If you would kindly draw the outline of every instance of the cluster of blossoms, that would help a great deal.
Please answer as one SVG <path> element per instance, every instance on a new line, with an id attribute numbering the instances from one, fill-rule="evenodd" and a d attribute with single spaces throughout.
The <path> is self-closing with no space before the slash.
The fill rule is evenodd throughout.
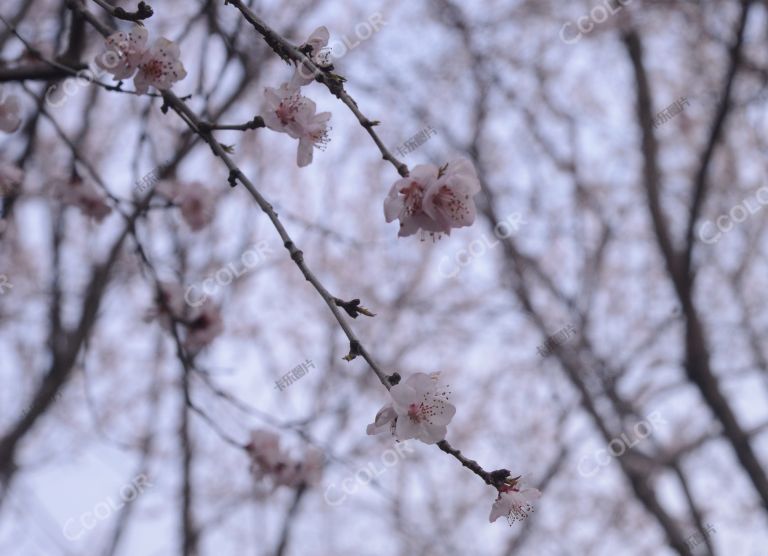
<path id="1" fill-rule="evenodd" d="M 115 32 L 107 38 L 105 51 L 96 57 L 96 65 L 114 76 L 114 80 L 119 81 L 134 76 L 134 85 L 138 93 L 145 94 L 150 86 L 162 91 L 170 89 L 174 83 L 185 78 L 187 73 L 180 59 L 180 49 L 175 43 L 164 38 L 157 39 L 151 47 L 147 48 L 148 32 L 143 26 L 135 25 L 129 32 Z"/>
<path id="2" fill-rule="evenodd" d="M 410 439 L 417 439 L 427 444 L 433 444 L 445 439 L 448 425 L 455 414 L 457 408 L 448 401 L 451 393 L 448 385 L 443 384 L 439 373 L 428 374 L 417 372 L 391 388 L 389 392 L 391 400 L 379 410 L 373 422 L 367 426 L 367 435 L 373 435 L 388 431 L 399 441 Z M 511 526 L 516 520 L 522 521 L 533 509 L 531 503 L 542 495 L 539 490 L 522 486 L 520 477 L 506 479 L 498 488 L 498 495 L 492 507 L 489 519 L 491 523 L 502 516 L 506 516 Z"/>
<path id="3" fill-rule="evenodd" d="M 321 451 L 313 447 L 308 448 L 302 460 L 293 460 L 280 446 L 280 439 L 276 434 L 263 430 L 254 430 L 251 434 L 250 443 L 246 446 L 252 463 L 251 470 L 257 479 L 269 479 L 274 487 L 280 486 L 297 487 L 303 485 L 315 485 L 319 483 L 322 475 L 324 457 Z"/>
<path id="4" fill-rule="evenodd" d="M 467 158 L 460 158 L 439 168 L 431 164 L 417 165 L 410 175 L 395 182 L 384 202 L 384 213 L 387 223 L 399 218 L 400 223 L 399 236 L 406 237 L 422 229 L 422 240 L 425 233 L 429 233 L 434 239 L 444 233 L 449 236 L 451 229 L 469 226 L 474 222 L 476 214 L 474 195 L 480 191 L 480 184 L 473 164 Z"/>
<path id="5" fill-rule="evenodd" d="M 0 90 L 0 131 L 7 133 L 13 133 L 18 130 L 21 124 L 20 112 L 21 108 L 19 100 L 16 95 L 3 95 Z M 15 193 L 21 185 L 23 178 L 23 171 L 16 165 L 0 161 L 0 198 Z"/>
<path id="6" fill-rule="evenodd" d="M 313 148 L 324 149 L 329 141 L 329 128 L 328 123 L 331 117 L 331 112 L 317 113 L 317 107 L 313 100 L 301 95 L 301 87 L 310 83 L 314 77 L 310 69 L 301 64 L 297 67 L 291 80 L 276 89 L 271 87 L 265 88 L 266 107 L 263 119 L 266 126 L 274 131 L 285 133 L 291 137 L 299 140 L 297 155 L 297 163 L 299 167 L 305 167 L 313 161 Z M 322 65 L 323 53 L 329 39 L 329 31 L 324 27 L 320 27 L 312 33 L 308 40 L 301 48 L 315 64 Z"/>
<path id="7" fill-rule="evenodd" d="M 439 167 L 429 164 L 416 166 L 410 175 L 395 182 L 383 203 L 386 222 L 400 221 L 399 237 L 410 236 L 419 231 L 436 239 L 456 228 L 471 226 L 476 216 L 474 197 L 481 189 L 474 165 L 464 157 Z M 456 409 L 449 401 L 450 392 L 438 374 L 416 373 L 392 388 L 389 393 L 392 400 L 379 410 L 367 433 L 375 434 L 389 430 L 397 440 L 417 439 L 430 445 L 444 439 Z M 115 33 L 106 39 L 106 50 L 96 58 L 97 65 L 112 74 L 117 81 L 133 77 L 137 93 L 144 94 L 151 85 L 162 92 L 186 76 L 178 46 L 163 37 L 147 49 L 148 31 L 138 24 L 131 31 Z M 316 103 L 301 94 L 301 88 L 314 81 L 314 70 L 308 63 L 299 63 L 291 80 L 276 88 L 265 88 L 266 107 L 263 119 L 265 126 L 298 140 L 297 165 L 302 168 L 312 163 L 314 148 L 324 149 L 329 140 L 329 112 L 317 113 Z M 323 454 L 311 448 L 300 462 L 292 459 L 281 449 L 278 436 L 269 431 L 253 431 L 247 449 L 252 461 L 252 469 L 257 479 L 269 478 L 275 487 L 282 485 L 294 487 L 318 483 L 322 471 Z M 164 284 L 161 288 L 161 303 L 186 330 L 184 344 L 189 351 L 196 352 L 211 343 L 224 329 L 219 309 L 209 301 L 194 309 L 194 314 L 185 316 L 180 289 Z M 195 232 L 207 226 L 214 217 L 215 200 L 211 192 L 198 181 L 179 188 L 174 185 L 161 192 L 172 202 L 180 206 L 183 219 Z M 524 519 L 532 508 L 530 503 L 541 495 L 537 489 L 522 487 L 518 477 L 503 481 L 490 515 L 491 523 L 504 514 L 511 522 Z M 111 211 L 99 194 L 81 183 L 70 184 L 64 195 L 65 201 L 79 206 L 84 213 L 100 221 Z M 299 49 L 321 70 L 327 70 L 329 31 L 319 26 Z M 13 97 L 0 105 L 0 130 L 11 132 L 19 127 L 18 100 Z M 21 179 L 20 173 L 0 164 L 0 193 Z M 172 323 L 166 314 L 160 320 L 168 327 Z M 152 317 L 162 316 L 157 309 Z"/>
<path id="8" fill-rule="evenodd" d="M 146 321 L 159 320 L 162 326 L 170 329 L 173 323 L 167 314 L 168 310 L 176 322 L 180 324 L 184 334 L 183 343 L 186 350 L 191 353 L 196 353 L 212 343 L 224 330 L 223 320 L 219 309 L 211 300 L 207 300 L 198 306 L 191 309 L 191 313 L 187 311 L 181 287 L 176 284 L 165 283 L 161 285 L 159 294 L 162 298 L 157 300 L 157 306 L 149 311 L 145 319 Z"/>

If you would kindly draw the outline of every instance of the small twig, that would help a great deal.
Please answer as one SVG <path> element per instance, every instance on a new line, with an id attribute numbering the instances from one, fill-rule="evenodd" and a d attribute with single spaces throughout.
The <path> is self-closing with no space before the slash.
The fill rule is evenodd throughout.
<path id="1" fill-rule="evenodd" d="M 410 174 L 407 165 L 395 158 L 385 146 L 373 128 L 378 125 L 380 121 L 368 119 L 359 109 L 357 104 L 344 89 L 343 78 L 335 74 L 323 71 L 315 65 L 313 61 L 300 50 L 273 30 L 240 0 L 225 0 L 225 3 L 233 5 L 242 13 L 245 18 L 263 37 L 266 43 L 282 58 L 287 61 L 291 60 L 311 70 L 316 80 L 322 83 L 353 112 L 359 122 L 372 138 L 382 154 L 383 159 L 391 162 L 401 176 L 406 177 Z"/>
<path id="2" fill-rule="evenodd" d="M 80 72 L 88 69 L 88 65 L 80 64 L 68 65 L 49 59 L 31 45 L 25 38 L 20 35 L 15 27 L 0 14 L 0 19 L 25 47 L 29 53 L 59 72 L 44 72 L 41 67 L 18 68 L 4 69 L 0 74 L 0 81 L 21 80 L 33 79 L 38 80 L 47 80 L 56 78 L 73 77 L 81 77 Z M 106 90 L 125 94 L 140 95 L 136 92 L 123 90 L 121 81 L 113 85 L 83 76 L 91 83 L 98 85 Z M 81 12 L 102 34 L 109 33 L 109 29 L 105 27 L 97 20 L 92 20 L 86 16 L 90 12 Z M 147 93 L 148 96 L 161 97 L 156 93 Z M 73 2 L 75 0 L 68 0 L 68 4 Z"/>
<path id="3" fill-rule="evenodd" d="M 360 299 L 354 299 L 350 301 L 344 301 L 338 298 L 334 298 L 335 304 L 340 307 L 344 309 L 350 317 L 355 318 L 360 314 L 371 317 L 375 317 L 375 314 L 359 304 L 361 303 Z"/>
<path id="4" fill-rule="evenodd" d="M 455 457 L 462 465 L 470 470 L 483 479 L 489 485 L 498 488 L 497 485 L 504 480 L 509 473 L 507 470 L 501 470 L 490 473 L 486 471 L 474 460 L 469 459 L 463 456 L 459 450 L 453 448 L 445 439 L 436 444 L 441 450 Z M 498 480 L 502 474 L 505 476 Z M 501 473 L 506 471 L 506 474 Z"/>
<path id="5" fill-rule="evenodd" d="M 350 354 L 361 355 L 388 391 L 400 376 L 396 374 L 390 376 L 385 373 L 361 343 L 337 307 L 338 298 L 332 296 L 316 276 L 310 270 L 305 263 L 303 253 L 295 244 L 280 220 L 272 205 L 262 195 L 229 156 L 226 150 L 213 136 L 211 127 L 205 128 L 206 122 L 202 122 L 192 110 L 178 97 L 172 91 L 164 91 L 161 112 L 166 113 L 170 109 L 177 113 L 197 135 L 209 145 L 215 156 L 219 157 L 229 170 L 229 180 L 231 185 L 240 182 L 251 195 L 273 224 L 290 256 L 306 279 L 322 297 L 350 342 Z M 456 458 L 463 465 L 479 476 L 489 485 L 497 488 L 497 476 L 486 471 L 475 461 L 467 458 L 444 440 L 436 444 L 440 449 Z M 343 95 L 339 96 L 355 113 L 385 154 L 384 158 L 390 160 L 404 177 L 408 175 L 408 168 L 391 156 L 387 157 L 388 152 L 372 129 L 374 123 L 364 117 L 357 109 L 353 100 L 341 90 Z M 260 31 L 270 45 L 275 44 L 279 49 L 283 43 L 293 52 L 299 61 L 307 61 L 306 57 L 288 43 L 265 26 Z M 103 36 L 107 36 L 112 32 L 95 19 L 92 14 L 74 0 L 67 0 L 69 7 L 82 14 Z M 239 0 L 227 0 L 232 3 L 251 13 Z M 256 17 L 256 23 L 252 22 L 259 30 L 260 21 Z M 324 76 L 313 64 L 312 69 Z"/>
<path id="6" fill-rule="evenodd" d="M 142 26 L 142 20 L 150 18 L 153 14 L 152 7 L 141 0 L 137 6 L 137 10 L 133 12 L 128 12 L 121 7 L 113 7 L 104 0 L 94 0 L 95 3 L 111 14 L 115 18 L 127 21 L 132 21 Z"/>
<path id="7" fill-rule="evenodd" d="M 211 130 L 236 130 L 243 131 L 266 127 L 264 120 L 261 116 L 255 116 L 253 119 L 243 124 L 235 124 L 231 125 L 215 124 L 208 122 L 200 122 L 199 125 L 202 130 L 210 131 Z"/>

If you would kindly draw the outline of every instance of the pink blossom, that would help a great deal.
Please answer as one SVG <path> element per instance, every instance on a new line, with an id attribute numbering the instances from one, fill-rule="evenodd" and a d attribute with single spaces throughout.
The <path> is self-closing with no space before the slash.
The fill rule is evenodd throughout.
<path id="1" fill-rule="evenodd" d="M 20 186 L 23 180 L 23 171 L 18 167 L 12 164 L 0 162 L 0 197 L 10 195 L 16 192 Z"/>
<path id="2" fill-rule="evenodd" d="M 444 233 L 449 234 L 451 229 L 469 226 L 475 221 L 476 211 L 473 196 L 482 190 L 473 164 L 467 158 L 460 158 L 444 166 L 442 174 L 432 186 L 427 191 L 424 197 L 424 211 L 436 222 Z"/>
<path id="3" fill-rule="evenodd" d="M 324 461 L 324 454 L 318 449 L 310 446 L 305 453 L 303 460 L 293 460 L 280 446 L 280 438 L 270 431 L 256 430 L 251 433 L 250 442 L 246 447 L 252 462 L 251 469 L 257 479 L 269 478 L 275 486 L 297 487 L 301 485 L 317 485 L 321 478 Z"/>
<path id="4" fill-rule="evenodd" d="M 301 95 L 297 89 L 293 88 L 287 84 L 283 84 L 278 90 L 267 86 L 265 90 L 267 105 L 263 118 L 267 127 L 275 131 L 286 133 L 293 138 L 299 139 L 299 145 L 297 153 L 297 163 L 299 167 L 304 167 L 311 163 L 313 158 L 313 148 L 324 149 L 329 140 L 328 135 L 329 128 L 327 124 L 331 116 L 331 112 L 316 113 L 316 104 L 310 99 Z"/>
<path id="5" fill-rule="evenodd" d="M 480 191 L 480 184 L 473 165 L 467 158 L 461 158 L 440 168 L 430 164 L 416 166 L 408 177 L 396 180 L 384 202 L 384 212 L 386 221 L 400 220 L 399 237 L 410 236 L 420 230 L 438 236 L 442 233 L 449 235 L 452 228 L 458 228 L 471 225 L 474 221 L 476 212 L 473 196 Z"/>
<path id="6" fill-rule="evenodd" d="M 178 45 L 164 38 L 158 38 L 151 48 L 144 53 L 139 64 L 139 70 L 134 80 L 136 91 L 142 94 L 146 93 L 149 86 L 153 86 L 157 89 L 163 91 L 170 89 L 174 83 L 185 78 L 187 73 L 180 59 L 180 50 Z"/>
<path id="7" fill-rule="evenodd" d="M 137 92 L 144 95 L 150 85 L 159 90 L 168 90 L 176 82 L 186 77 L 187 73 L 180 59 L 180 50 L 178 45 L 164 38 L 156 39 L 151 48 L 147 49 L 148 32 L 143 26 L 135 25 L 130 32 L 117 32 L 107 37 L 105 51 L 96 58 L 96 65 L 112 74 L 115 80 L 129 79 L 138 70 L 134 79 L 134 84 Z"/>
<path id="8" fill-rule="evenodd" d="M 9 133 L 15 132 L 21 126 L 20 107 L 20 103 L 18 97 L 15 95 L 4 96 L 0 93 L 0 130 Z"/>
<path id="9" fill-rule="evenodd" d="M 130 78 L 138 68 L 144 55 L 148 38 L 148 31 L 143 26 L 135 25 L 130 32 L 115 32 L 107 38 L 105 51 L 96 57 L 96 65 L 113 75 L 116 81 Z"/>
<path id="10" fill-rule="evenodd" d="M 312 47 L 308 56 L 315 65 L 323 67 L 328 66 L 328 53 L 324 50 L 328 43 L 330 37 L 328 29 L 322 25 L 314 31 L 300 49 L 303 50 L 307 47 Z M 303 63 L 297 66 L 289 86 L 296 88 L 307 85 L 314 80 L 314 75 L 312 69 Z"/>
<path id="11" fill-rule="evenodd" d="M 368 425 L 366 431 L 367 435 L 375 435 L 384 432 L 388 429 L 394 435 L 395 426 L 397 415 L 391 403 L 382 407 L 377 414 L 373 423 Z"/>
<path id="12" fill-rule="evenodd" d="M 541 493 L 538 489 L 525 487 L 522 484 L 519 477 L 512 479 L 507 479 L 504 485 L 500 488 L 498 496 L 493 504 L 489 518 L 489 522 L 495 522 L 499 517 L 506 516 L 510 525 L 517 520 L 521 521 L 527 518 L 528 514 L 533 511 L 532 502 L 540 498 Z"/>
<path id="13" fill-rule="evenodd" d="M 222 333 L 224 328 L 222 316 L 218 308 L 210 300 L 206 300 L 195 312 L 187 324 L 188 333 L 184 343 L 185 348 L 194 354 L 210 344 Z"/>
<path id="14" fill-rule="evenodd" d="M 195 181 L 178 188 L 177 193 L 174 199 L 180 206 L 183 219 L 193 231 L 199 231 L 211 223 L 215 215 L 215 195 L 200 182 Z"/>
<path id="15" fill-rule="evenodd" d="M 62 202 L 78 207 L 83 214 L 99 223 L 111 213 L 112 209 L 104 200 L 103 195 L 94 188 L 91 184 L 87 184 L 80 179 L 77 178 L 64 183 L 59 186 L 59 192 Z"/>
<path id="16" fill-rule="evenodd" d="M 400 179 L 395 182 L 384 202 L 384 212 L 386 221 L 391 222 L 396 219 L 400 219 L 399 237 L 405 237 L 414 234 L 420 229 L 427 232 L 437 233 L 441 231 L 437 223 L 424 211 L 423 202 L 426 192 L 437 182 L 438 168 L 430 164 L 416 166 L 411 172 L 409 177 Z"/>
<path id="17" fill-rule="evenodd" d="M 413 437 L 429 445 L 444 439 L 447 432 L 447 426 L 455 414 L 457 408 L 448 402 L 450 392 L 447 386 L 442 384 L 438 372 L 428 375 L 424 373 L 415 373 L 406 380 L 392 387 L 390 391 L 392 402 L 386 405 L 377 413 L 376 420 L 367 429 L 367 434 L 375 434 L 385 431 L 388 423 L 396 438 L 402 441 Z"/>

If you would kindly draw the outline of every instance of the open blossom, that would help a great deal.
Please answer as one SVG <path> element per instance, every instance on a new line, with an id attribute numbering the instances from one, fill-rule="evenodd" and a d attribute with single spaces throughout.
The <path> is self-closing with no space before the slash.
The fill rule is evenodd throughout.
<path id="1" fill-rule="evenodd" d="M 297 156 L 297 163 L 300 168 L 312 163 L 314 148 L 324 149 L 329 140 L 328 133 L 328 122 L 331 116 L 331 112 L 316 113 L 316 104 L 310 99 L 301 95 L 299 91 L 287 84 L 283 84 L 278 90 L 267 86 L 265 93 L 267 104 L 263 118 L 266 126 L 272 130 L 285 133 L 299 141 Z"/>
<path id="2" fill-rule="evenodd" d="M 186 326 L 188 330 L 184 345 L 186 349 L 192 352 L 197 352 L 211 343 L 222 333 L 224 328 L 222 316 L 218 308 L 210 300 L 206 300 L 196 311 L 189 320 Z"/>
<path id="3" fill-rule="evenodd" d="M 321 26 L 313 32 L 301 48 L 306 52 L 305 47 L 312 47 L 308 56 L 316 66 L 325 67 L 329 64 L 329 54 L 326 48 L 330 37 L 329 31 L 325 26 Z M 301 64 L 297 66 L 289 86 L 296 88 L 307 85 L 314 80 L 314 75 L 311 68 L 304 64 Z"/>
<path id="4" fill-rule="evenodd" d="M 400 220 L 399 238 L 411 235 L 420 229 L 429 232 L 440 232 L 438 225 L 423 209 L 423 200 L 427 190 L 434 186 L 437 180 L 438 168 L 430 164 L 416 166 L 408 177 L 397 180 L 393 185 L 384 203 L 384 212 L 386 221 L 391 222 L 396 219 Z"/>
<path id="5" fill-rule="evenodd" d="M 445 439 L 448 424 L 454 416 L 456 409 L 448 400 L 450 393 L 447 386 L 442 384 L 438 372 L 428 375 L 424 373 L 415 373 L 406 380 L 392 387 L 389 393 L 393 401 L 385 405 L 377 414 L 374 423 L 368 426 L 367 434 L 376 434 L 389 428 L 399 441 L 415 438 L 430 445 Z"/>
<path id="6" fill-rule="evenodd" d="M 246 448 L 252 461 L 251 470 L 257 479 L 270 479 L 275 486 L 297 487 L 303 484 L 308 485 L 315 485 L 319 483 L 325 458 L 321 450 L 313 447 L 308 448 L 302 460 L 293 460 L 280 446 L 280 438 L 272 432 L 261 430 L 253 430 L 250 441 Z"/>
<path id="7" fill-rule="evenodd" d="M 61 197 L 62 202 L 78 207 L 83 214 L 93 219 L 99 223 L 105 219 L 112 211 L 111 207 L 107 205 L 102 194 L 96 190 L 96 188 L 90 184 L 86 184 L 81 179 L 77 178 L 60 184 L 58 192 Z"/>
<path id="8" fill-rule="evenodd" d="M 164 38 L 158 38 L 149 50 L 145 52 L 139 64 L 139 69 L 134 81 L 137 92 L 142 94 L 147 92 L 148 86 L 153 86 L 157 89 L 163 91 L 170 89 L 174 83 L 185 78 L 187 73 L 180 59 L 180 48 L 174 43 Z"/>
<path id="9" fill-rule="evenodd" d="M 499 517 L 506 516 L 510 525 L 516 520 L 520 521 L 524 520 L 533 509 L 532 502 L 540 498 L 541 492 L 537 489 L 523 486 L 519 477 L 511 479 L 507 479 L 504 484 L 500 489 L 497 498 L 493 504 L 489 518 L 490 523 L 496 521 Z"/>
<path id="10" fill-rule="evenodd" d="M 387 404 L 380 409 L 375 418 L 374 423 L 368 424 L 366 431 L 368 435 L 373 435 L 381 433 L 389 429 L 392 434 L 395 434 L 395 427 L 397 418 L 397 414 L 394 409 L 392 404 Z"/>
<path id="11" fill-rule="evenodd" d="M 399 236 L 404 237 L 414 234 L 419 230 L 433 234 L 443 233 L 450 235 L 451 228 L 459 228 L 471 225 L 475 221 L 476 211 L 473 196 L 480 191 L 480 184 L 473 165 L 467 158 L 460 158 L 440 168 L 430 164 L 416 166 L 408 177 L 397 180 L 393 185 L 384 202 L 384 212 L 386 221 L 400 220 Z"/>
<path id="12" fill-rule="evenodd" d="M 148 50 L 148 31 L 143 27 L 136 24 L 130 32 L 117 32 L 107 37 L 105 51 L 96 57 L 96 65 L 112 74 L 115 80 L 129 79 L 135 72 L 134 85 L 140 94 L 146 93 L 150 85 L 159 90 L 169 90 L 175 82 L 186 77 L 186 71 L 180 59 L 180 48 L 174 43 L 164 38 L 158 38 Z"/>
<path id="13" fill-rule="evenodd" d="M 20 103 L 18 98 L 16 95 L 0 96 L 0 130 L 10 134 L 14 132 L 21 126 L 20 109 Z"/>
<path id="14" fill-rule="evenodd" d="M 196 181 L 184 185 L 178 188 L 175 196 L 174 201 L 180 205 L 182 217 L 193 231 L 199 231 L 211 223 L 215 215 L 215 197 L 213 193 L 201 183 Z"/>
<path id="15" fill-rule="evenodd" d="M 131 31 L 114 33 L 107 38 L 105 51 L 96 57 L 96 65 L 114 76 L 114 80 L 118 81 L 129 78 L 133 75 L 138 68 L 144 55 L 148 38 L 148 31 L 144 26 L 135 25 Z"/>
<path id="16" fill-rule="evenodd" d="M 0 162 L 0 198 L 11 194 L 17 191 L 23 180 L 23 171 L 18 167 L 12 164 Z"/>

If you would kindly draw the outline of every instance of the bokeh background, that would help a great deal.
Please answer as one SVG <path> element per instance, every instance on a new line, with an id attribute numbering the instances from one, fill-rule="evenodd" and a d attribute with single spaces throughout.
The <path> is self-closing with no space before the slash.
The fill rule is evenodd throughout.
<path id="1" fill-rule="evenodd" d="M 22 128 L 0 136 L 0 162 L 24 169 L 23 185 L 2 199 L 0 271 L 12 286 L 0 294 L 0 550 L 2 556 L 451 555 L 768 555 L 768 293 L 766 181 L 768 70 L 768 1 L 479 1 L 251 1 L 246 4 L 276 31 L 299 45 L 320 24 L 330 30 L 335 69 L 388 148 L 409 167 L 469 157 L 482 182 L 476 224 L 436 241 L 397 237 L 397 223 L 385 223 L 381 203 L 398 176 L 351 112 L 319 82 L 303 91 L 332 116 L 331 141 L 306 169 L 296 167 L 296 140 L 266 129 L 215 132 L 234 160 L 275 209 L 316 276 L 334 297 L 360 300 L 376 317 L 345 318 L 374 360 L 389 373 L 443 372 L 458 410 L 446 439 L 488 470 L 506 468 L 543 491 L 533 513 L 523 523 L 487 522 L 495 491 L 438 448 L 411 441 L 395 465 L 385 465 L 394 440 L 364 433 L 388 395 L 362 357 L 346 362 L 350 343 L 324 302 L 295 266 L 271 223 L 242 186 L 229 187 L 227 167 L 160 98 L 122 94 L 70 77 L 103 50 L 103 37 L 72 8 L 79 5 L 112 30 L 132 27 L 106 11 L 111 3 L 134 11 L 136 2 L 3 0 L 0 11 L 0 88 L 22 100 Z M 147 29 L 177 42 L 188 76 L 172 88 L 202 120 L 233 124 L 246 122 L 263 111 L 265 87 L 287 82 L 292 72 L 233 6 L 218 0 L 154 0 Z M 209 297 L 223 319 L 223 331 L 200 353 L 182 355 L 156 300 L 157 284 L 198 285 L 260 244 L 259 260 L 229 284 L 217 284 Z M 326 454 L 322 479 L 312 487 L 275 489 L 253 477 L 244 445 L 254 429 L 272 430 L 297 459 L 312 445 Z M 214 222 L 199 231 L 190 230 L 176 206 L 157 194 L 142 211 L 135 182 L 160 166 L 158 190 L 201 182 L 216 198 Z M 74 174 L 94 187 L 113 211 L 101 223 L 62 201 L 57 189 Z M 282 391 L 274 382 L 309 359 L 309 373 Z M 428 127 L 437 133 L 403 157 L 395 149 Z M 139 477 L 149 480 L 130 504 L 120 494 Z"/>

